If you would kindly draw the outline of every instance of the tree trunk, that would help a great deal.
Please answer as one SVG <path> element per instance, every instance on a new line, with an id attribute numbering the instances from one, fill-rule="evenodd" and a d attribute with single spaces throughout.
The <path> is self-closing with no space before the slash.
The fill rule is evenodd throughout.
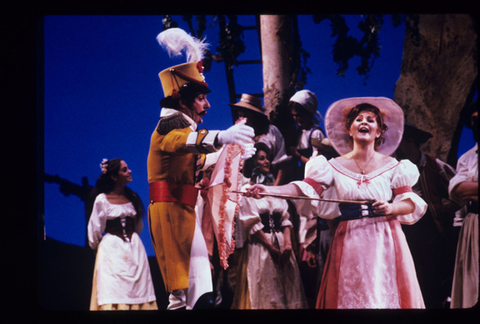
<path id="1" fill-rule="evenodd" d="M 400 78 L 395 84 L 394 100 L 404 109 L 406 122 L 431 133 L 433 137 L 421 148 L 425 153 L 447 162 L 449 155 L 451 148 L 456 150 L 460 135 L 457 129 L 460 111 L 467 102 L 477 78 L 477 37 L 476 26 L 470 15 L 462 14 L 451 14 L 439 15 L 424 14 L 408 16 L 406 29 Z M 457 160 L 448 162 L 453 165 Z"/>
<path id="2" fill-rule="evenodd" d="M 294 89 L 289 87 L 292 76 L 293 64 L 292 56 L 293 46 L 293 17 L 286 15 L 260 15 L 261 44 L 263 72 L 264 91 L 264 103 L 267 115 L 272 123 L 276 125 L 283 134 L 288 134 L 292 124 L 292 120 L 289 112 L 285 109 L 291 96 L 294 94 Z"/>

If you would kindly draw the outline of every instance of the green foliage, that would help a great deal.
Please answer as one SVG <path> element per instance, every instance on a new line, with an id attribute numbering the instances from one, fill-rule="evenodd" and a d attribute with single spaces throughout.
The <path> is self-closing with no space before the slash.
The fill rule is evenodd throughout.
<path id="1" fill-rule="evenodd" d="M 225 16 L 219 16 L 219 23 L 225 27 L 220 29 L 220 40 L 216 49 L 219 54 L 221 58 L 227 62 L 229 69 L 233 65 L 237 65 L 237 58 L 240 54 L 244 53 L 246 47 L 243 40 L 244 37 L 243 32 L 243 26 L 237 23 L 237 15 L 227 15 L 226 18 L 228 18 L 228 22 L 226 21 Z"/>
<path id="2" fill-rule="evenodd" d="M 219 34 L 220 38 L 216 48 L 216 53 L 207 52 L 203 61 L 205 71 L 209 71 L 212 60 L 216 62 L 226 62 L 228 68 L 232 68 L 233 65 L 238 65 L 237 57 L 245 51 L 243 28 L 237 21 L 237 15 L 223 15 L 213 16 L 214 23 L 207 27 L 207 22 L 206 15 L 196 15 L 196 22 L 198 27 L 195 32 L 192 21 L 194 16 L 192 15 L 183 15 L 182 19 L 188 23 L 191 35 L 192 35 L 200 39 L 203 38 L 203 34 L 207 28 L 211 28 L 218 24 L 220 26 L 220 30 Z"/>
<path id="3" fill-rule="evenodd" d="M 313 16 L 314 23 L 320 24 L 328 19 L 332 32 L 331 37 L 335 38 L 332 53 L 334 62 L 338 64 L 337 75 L 344 77 L 349 67 L 350 60 L 355 57 L 360 57 L 360 64 L 356 69 L 359 75 L 365 76 L 365 83 L 376 59 L 380 54 L 379 33 L 384 23 L 383 14 L 376 14 L 362 15 L 357 28 L 361 32 L 361 36 L 357 38 L 349 34 L 350 30 L 343 16 L 336 14 L 319 14 Z M 238 58 L 245 50 L 243 26 L 237 23 L 237 15 L 219 15 L 213 17 L 214 25 L 218 24 L 220 28 L 220 39 L 217 45 L 215 54 L 208 52 L 203 62 L 206 72 L 210 69 L 212 60 L 216 62 L 226 62 L 228 68 L 238 65 Z M 295 69 L 293 78 L 297 88 L 301 88 L 307 83 L 307 76 L 311 71 L 306 64 L 310 55 L 302 46 L 298 32 L 295 35 L 295 56 L 298 61 L 298 65 Z M 206 29 L 214 26 L 207 26 L 207 20 L 205 15 L 196 15 L 197 30 L 194 30 L 192 22 L 194 15 L 182 15 L 182 19 L 188 23 L 192 35 L 201 39 Z M 405 22 L 405 15 L 393 14 L 391 17 L 393 26 L 397 27 Z M 165 15 L 164 22 L 165 26 L 175 26 L 175 22 L 171 21 L 170 17 Z M 412 34 L 416 28 L 410 28 Z"/>
<path id="4" fill-rule="evenodd" d="M 320 15 L 313 15 L 314 22 L 318 24 L 326 20 L 330 20 L 330 25 L 332 32 L 331 37 L 337 37 L 333 46 L 333 61 L 338 64 L 337 75 L 344 76 L 349 67 L 349 60 L 355 57 L 360 57 L 360 64 L 356 69 L 359 75 L 365 75 L 365 80 L 368 79 L 368 74 L 373 66 L 376 57 L 379 57 L 381 48 L 378 35 L 384 22 L 382 14 L 376 14 L 364 15 L 358 25 L 358 30 L 362 32 L 360 39 L 358 39 L 349 34 L 350 29 L 347 25 L 345 19 L 341 15 L 325 14 Z M 405 19 L 402 15 L 392 15 L 392 20 L 394 27 L 401 25 Z"/>

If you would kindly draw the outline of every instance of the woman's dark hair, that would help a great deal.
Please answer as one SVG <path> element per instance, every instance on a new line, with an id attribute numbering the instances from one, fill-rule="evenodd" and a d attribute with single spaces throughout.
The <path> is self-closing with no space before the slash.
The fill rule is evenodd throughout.
<path id="1" fill-rule="evenodd" d="M 314 115 L 314 114 L 310 112 L 302 105 L 298 103 L 293 101 L 289 101 L 288 106 L 288 110 L 294 109 L 301 115 L 307 117 L 305 118 L 309 118 L 313 119 Z"/>
<path id="2" fill-rule="evenodd" d="M 259 142 L 254 145 L 256 149 L 256 150 L 255 154 L 244 162 L 243 171 L 243 175 L 248 178 L 251 178 L 253 170 L 256 166 L 255 165 L 255 160 L 257 157 L 260 151 L 264 151 L 266 154 L 269 161 L 272 161 L 271 152 L 270 148 L 264 143 L 263 142 Z"/>
<path id="3" fill-rule="evenodd" d="M 360 112 L 365 111 L 369 111 L 376 115 L 376 120 L 381 133 L 379 137 L 375 139 L 375 150 L 385 141 L 384 134 L 388 129 L 388 126 L 384 122 L 383 114 L 381 112 L 379 108 L 370 104 L 366 103 L 362 103 L 357 105 L 350 110 L 346 116 L 345 122 L 345 126 L 347 130 L 349 130 L 354 120 L 356 119 Z"/>
<path id="4" fill-rule="evenodd" d="M 106 166 L 106 172 L 101 174 L 97 180 L 95 186 L 92 190 L 87 200 L 86 205 L 86 211 L 87 223 L 92 212 L 95 199 L 99 194 L 111 192 L 114 188 L 116 182 L 112 179 L 112 175 L 118 175 L 122 159 L 117 158 L 105 162 Z M 124 187 L 125 195 L 132 203 L 137 213 L 136 217 L 143 217 L 144 209 L 143 204 L 138 194 L 126 186 Z"/>

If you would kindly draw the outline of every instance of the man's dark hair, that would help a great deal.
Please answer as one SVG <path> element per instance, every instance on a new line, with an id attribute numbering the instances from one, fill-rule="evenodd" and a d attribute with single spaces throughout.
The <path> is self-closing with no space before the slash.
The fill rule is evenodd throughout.
<path id="1" fill-rule="evenodd" d="M 198 85 L 192 82 L 191 83 L 187 83 L 183 85 L 179 91 L 180 97 L 176 98 L 170 96 L 163 98 L 160 102 L 161 107 L 173 108 L 178 110 L 180 108 L 179 103 L 180 99 L 183 99 L 188 107 L 192 105 L 196 97 L 200 94 L 206 94 L 210 92 L 210 90 L 204 86 Z"/>

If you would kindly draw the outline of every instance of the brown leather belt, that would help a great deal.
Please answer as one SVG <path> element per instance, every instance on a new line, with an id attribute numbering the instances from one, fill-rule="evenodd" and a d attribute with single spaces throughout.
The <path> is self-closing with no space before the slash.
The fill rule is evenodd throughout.
<path id="1" fill-rule="evenodd" d="M 150 202 L 176 202 L 185 204 L 190 206 L 195 207 L 198 193 L 198 189 L 192 185 L 182 184 L 173 183 L 164 181 L 157 181 L 149 184 L 150 192 Z"/>

